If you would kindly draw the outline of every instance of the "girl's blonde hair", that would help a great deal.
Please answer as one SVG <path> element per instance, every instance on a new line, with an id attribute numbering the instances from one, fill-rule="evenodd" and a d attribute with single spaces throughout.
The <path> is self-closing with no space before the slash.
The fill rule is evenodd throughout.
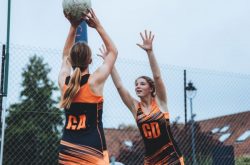
<path id="1" fill-rule="evenodd" d="M 87 69 L 89 65 L 92 61 L 91 56 L 91 50 L 89 46 L 84 42 L 76 42 L 71 49 L 70 54 L 70 60 L 73 70 L 74 70 L 73 73 L 70 78 L 69 83 L 65 92 L 64 93 L 60 104 L 62 108 L 69 109 L 73 99 L 76 95 L 80 89 L 81 76 L 81 72 Z"/>

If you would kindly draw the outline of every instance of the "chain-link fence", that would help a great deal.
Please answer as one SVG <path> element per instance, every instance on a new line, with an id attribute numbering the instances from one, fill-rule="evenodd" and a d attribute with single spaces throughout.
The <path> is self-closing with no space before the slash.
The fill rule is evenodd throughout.
<path id="1" fill-rule="evenodd" d="M 250 122 L 250 104 L 249 100 L 250 96 L 250 76 L 230 73 L 225 73 L 186 68 L 164 65 L 159 61 L 160 66 L 163 78 L 167 88 L 168 100 L 168 106 L 170 114 L 171 128 L 175 138 L 184 156 L 186 164 L 220 164 L 250 164 Z M 2 104 L 6 111 L 5 116 L 5 122 L 1 126 L 5 131 L 5 135 L 1 142 L 4 140 L 3 161 L 4 165 L 28 165 L 39 164 L 37 165 L 57 164 L 58 152 L 58 147 L 62 131 L 64 119 L 62 110 L 58 109 L 59 93 L 57 82 L 57 78 L 60 67 L 61 59 L 61 51 L 57 50 L 11 45 L 10 53 L 8 91 L 6 99 Z M 138 165 L 143 164 L 144 146 L 132 115 L 122 102 L 112 82 L 110 77 L 105 85 L 104 96 L 104 110 L 103 119 L 110 160 L 120 162 L 127 165 Z M 120 74 L 124 84 L 132 95 L 136 97 L 134 90 L 134 81 L 138 76 L 145 75 L 152 76 L 150 69 L 149 64 L 145 62 L 128 60 L 118 58 L 116 65 L 117 69 Z M 191 80 L 196 89 L 196 96 L 191 98 L 187 94 L 186 121 L 185 118 L 184 93 L 185 89 L 184 82 L 184 70 L 186 70 L 187 83 Z M 91 72 L 103 61 L 97 57 L 93 57 L 93 63 L 90 67 Z"/>

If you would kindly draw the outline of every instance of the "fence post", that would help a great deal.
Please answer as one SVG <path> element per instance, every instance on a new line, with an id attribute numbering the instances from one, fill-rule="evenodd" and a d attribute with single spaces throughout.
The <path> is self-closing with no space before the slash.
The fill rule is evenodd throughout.
<path id="1" fill-rule="evenodd" d="M 1 78 L 0 82 L 1 80 L 0 95 L 0 107 L 1 113 L 0 111 L 1 115 L 1 141 L 0 158 L 0 165 L 2 165 L 3 157 L 4 141 L 4 137 L 5 121 L 5 104 L 3 104 L 4 98 L 6 95 L 6 93 L 4 93 L 4 86 L 5 70 L 5 45 L 3 45 L 2 50 L 2 57 L 1 74 Z"/>
<path id="2" fill-rule="evenodd" d="M 185 124 L 186 126 L 187 120 L 187 100 L 186 87 L 186 70 L 184 70 L 184 110 Z"/>

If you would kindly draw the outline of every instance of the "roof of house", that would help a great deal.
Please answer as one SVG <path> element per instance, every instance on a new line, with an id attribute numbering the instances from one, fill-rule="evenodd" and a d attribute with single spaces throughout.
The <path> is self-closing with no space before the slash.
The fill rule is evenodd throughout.
<path id="1" fill-rule="evenodd" d="M 217 139 L 222 142 L 226 145 L 230 145 L 234 146 L 235 154 L 238 155 L 246 154 L 250 155 L 250 111 L 245 111 L 247 112 L 244 112 L 233 114 L 228 115 L 214 118 L 200 121 L 198 121 L 199 124 L 202 132 L 207 132 L 211 134 Z"/>
<path id="2" fill-rule="evenodd" d="M 128 145 L 129 142 L 136 141 L 141 139 L 139 130 L 137 128 L 129 129 L 115 129 L 111 128 L 107 129 L 106 127 L 105 132 L 105 136 L 107 144 L 107 145 L 109 152 L 110 155 L 108 156 L 113 156 L 117 157 L 119 154 L 120 149 L 125 146 Z"/>

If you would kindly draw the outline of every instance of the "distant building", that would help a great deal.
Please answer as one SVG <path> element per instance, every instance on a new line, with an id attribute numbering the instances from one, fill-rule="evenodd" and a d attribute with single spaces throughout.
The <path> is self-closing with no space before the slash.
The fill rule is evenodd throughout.
<path id="1" fill-rule="evenodd" d="M 105 135 L 108 148 L 109 154 L 110 157 L 114 156 L 116 158 L 119 156 L 121 149 L 128 149 L 132 148 L 135 144 L 133 143 L 136 141 L 141 141 L 139 130 L 136 129 L 138 128 L 134 128 L 132 129 L 105 129 Z M 142 156 L 144 152 L 145 151 L 142 151 Z"/>
<path id="2" fill-rule="evenodd" d="M 236 157 L 240 156 L 244 156 L 246 155 L 250 156 L 250 111 L 246 111 L 248 112 L 245 112 L 234 114 L 219 117 L 206 120 L 198 121 L 199 125 L 202 132 L 206 132 L 212 135 L 213 137 L 226 145 L 230 145 L 234 147 L 234 152 Z"/>

